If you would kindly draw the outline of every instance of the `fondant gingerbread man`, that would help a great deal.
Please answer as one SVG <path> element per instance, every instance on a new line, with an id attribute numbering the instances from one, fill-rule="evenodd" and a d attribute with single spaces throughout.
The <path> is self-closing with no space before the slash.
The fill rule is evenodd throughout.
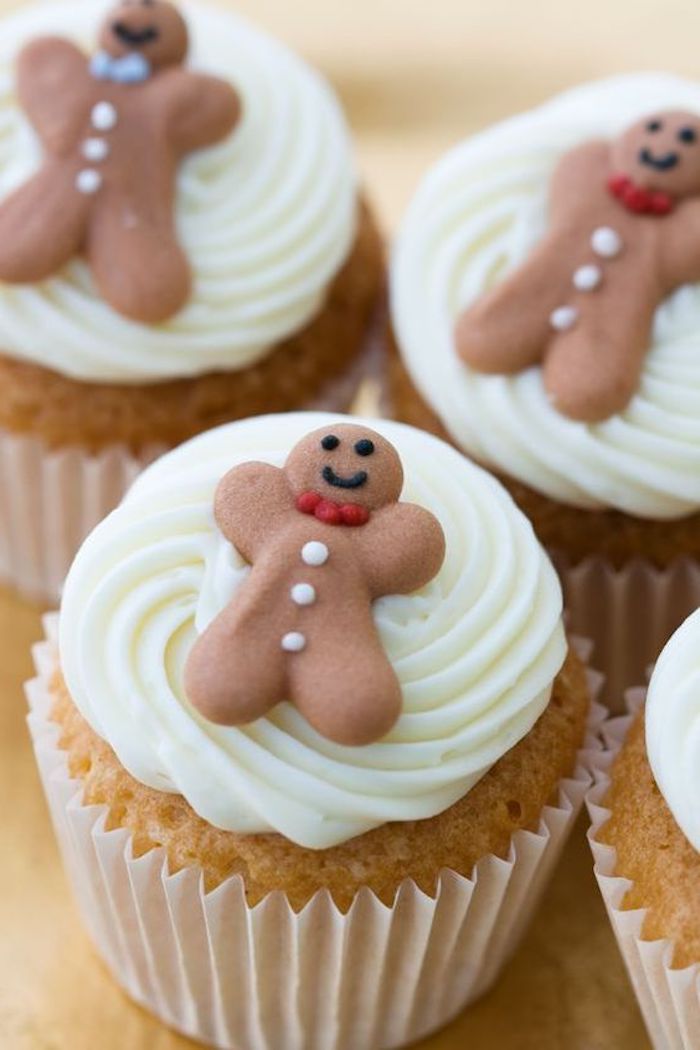
<path id="1" fill-rule="evenodd" d="M 511 374 L 541 362 L 545 387 L 555 407 L 572 419 L 593 423 L 624 410 L 638 387 L 644 359 L 650 345 L 654 313 L 664 298 L 682 284 L 700 280 L 700 117 L 688 112 L 665 112 L 640 120 L 615 141 L 593 141 L 571 151 L 560 162 L 551 181 L 549 231 L 522 266 L 464 312 L 457 323 L 456 338 L 459 355 L 471 368 L 488 373 Z"/>
<path id="2" fill-rule="evenodd" d="M 188 48 L 188 29 L 178 10 L 162 0 L 125 0 L 107 16 L 99 37 L 100 50 L 90 59 L 72 43 L 59 37 L 39 38 L 28 44 L 18 57 L 18 98 L 42 143 L 45 157 L 41 170 L 0 204 L 0 280 L 13 283 L 39 282 L 53 274 L 75 254 L 85 253 L 101 296 L 119 312 L 142 323 L 159 323 L 173 315 L 186 303 L 192 286 L 189 262 L 178 241 L 174 220 L 175 167 L 186 153 L 220 141 L 237 125 L 241 106 L 235 89 L 220 79 L 191 72 L 183 67 Z"/>
<path id="3" fill-rule="evenodd" d="M 226 725 L 246 724 L 266 714 L 281 700 L 291 701 L 318 732 L 338 744 L 360 746 L 379 739 L 389 731 L 401 712 L 402 696 L 399 682 L 382 646 L 372 615 L 371 603 L 382 595 L 411 593 L 431 580 L 441 567 L 446 549 L 442 527 L 431 513 L 416 505 L 398 501 L 403 485 L 403 469 L 397 452 L 382 436 L 354 424 L 342 424 L 311 433 L 292 450 L 283 469 L 255 461 L 233 468 L 220 482 L 215 499 L 215 517 L 221 531 L 253 568 L 230 603 L 195 642 L 185 667 L 185 691 L 192 704 L 209 720 Z"/>

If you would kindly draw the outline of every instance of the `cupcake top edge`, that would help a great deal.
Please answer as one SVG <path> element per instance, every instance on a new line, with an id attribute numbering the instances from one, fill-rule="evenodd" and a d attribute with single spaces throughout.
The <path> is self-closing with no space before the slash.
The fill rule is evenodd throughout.
<path id="1" fill-rule="evenodd" d="M 349 136 L 342 112 L 329 86 L 288 49 L 234 14 L 191 3 L 105 3 L 61 1 L 30 6 L 4 19 L 0 53 L 0 347 L 3 353 L 84 381 L 133 383 L 192 376 L 211 371 L 244 369 L 307 325 L 323 307 L 329 287 L 350 254 L 357 230 L 357 181 Z"/>
<path id="2" fill-rule="evenodd" d="M 446 154 L 427 175 L 409 207 L 393 253 L 391 273 L 392 318 L 401 354 L 416 387 L 464 451 L 559 502 L 587 509 L 613 508 L 641 518 L 673 521 L 700 509 L 700 370 L 697 365 L 697 323 L 700 312 L 700 263 L 695 232 L 700 216 L 700 83 L 648 72 L 587 84 L 471 137 Z"/>
<path id="3" fill-rule="evenodd" d="M 700 610 L 696 610 L 681 626 L 666 644 L 656 664 L 649 685 L 645 711 L 645 722 L 647 753 L 654 778 L 674 818 L 693 847 L 700 852 L 700 814 L 698 776 L 700 745 L 698 730 L 698 715 L 700 711 Z"/>
<path id="4" fill-rule="evenodd" d="M 75 704 L 132 775 L 152 788 L 181 793 L 200 816 L 215 826 L 242 833 L 276 831 L 306 848 L 326 848 L 387 822 L 429 818 L 459 800 L 534 724 L 546 706 L 566 652 L 560 582 L 526 519 L 495 480 L 438 439 L 400 424 L 311 413 L 249 419 L 206 433 L 162 458 L 139 478 L 120 506 L 87 538 L 68 576 L 61 609 L 59 643 L 61 668 Z"/>

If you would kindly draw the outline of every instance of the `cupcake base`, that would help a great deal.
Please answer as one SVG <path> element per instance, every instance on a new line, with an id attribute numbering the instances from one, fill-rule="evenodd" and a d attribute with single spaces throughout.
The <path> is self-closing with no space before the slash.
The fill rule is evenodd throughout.
<path id="1" fill-rule="evenodd" d="M 139 853 L 133 835 L 123 826 L 110 829 L 108 806 L 83 804 L 83 781 L 70 777 L 67 752 L 59 746 L 61 729 L 51 718 L 50 678 L 56 663 L 51 643 L 37 648 L 38 679 L 29 685 L 30 723 L 42 779 L 66 865 L 83 916 L 96 945 L 118 981 L 131 996 L 177 1030 L 215 1046 L 243 1050 L 361 1050 L 402 1046 L 440 1027 L 491 986 L 517 943 L 572 827 L 589 782 L 582 753 L 573 774 L 560 780 L 553 801 L 544 807 L 534 830 L 518 830 L 512 837 L 504 857 L 489 854 L 480 858 L 469 878 L 443 869 L 431 896 L 407 879 L 389 905 L 368 889 L 359 890 L 344 913 L 326 890 L 317 891 L 298 912 L 282 892 L 271 893 L 251 907 L 242 878 L 235 874 L 207 893 L 203 869 L 197 865 L 172 872 L 163 848 Z"/>
<path id="2" fill-rule="evenodd" d="M 362 352 L 384 292 L 383 244 L 368 204 L 361 204 L 355 243 L 348 260 L 331 285 L 320 313 L 303 329 L 276 346 L 269 354 L 245 368 L 162 382 L 127 384 L 78 382 L 45 368 L 0 355 L 0 428 L 14 435 L 30 434 L 50 448 L 78 447 L 95 454 L 115 444 L 124 444 L 135 456 L 154 443 L 172 447 L 203 431 L 234 419 L 301 408 L 320 395 L 326 385 L 343 374 Z"/>
<path id="3" fill-rule="evenodd" d="M 560 504 L 512 479 L 496 475 L 533 525 L 540 541 L 546 546 L 561 576 L 570 630 L 593 641 L 595 664 L 606 676 L 602 697 L 615 713 L 622 712 L 624 692 L 645 679 L 646 672 L 674 631 L 700 604 L 700 514 L 674 522 L 643 521 L 615 511 L 588 512 Z M 393 414 L 401 420 L 422 428 L 454 444 L 449 433 L 417 392 L 395 349 L 389 363 Z"/>
<path id="4" fill-rule="evenodd" d="M 94 454 L 78 446 L 50 449 L 42 439 L 29 435 L 16 434 L 0 429 L 0 483 L 3 495 L 0 505 L 0 583 L 14 588 L 26 599 L 47 607 L 58 605 L 64 580 L 76 553 L 84 539 L 101 520 L 116 507 L 135 478 L 148 464 L 168 449 L 165 444 L 152 444 L 133 454 L 126 445 L 114 443 Z M 315 398 L 309 398 L 304 407 L 309 410 L 348 411 L 364 377 L 378 372 L 380 352 L 372 330 L 367 333 L 365 349 L 344 373 L 326 383 Z"/>
<path id="5" fill-rule="evenodd" d="M 219 830 L 200 818 L 182 797 L 150 789 L 130 776 L 110 747 L 96 735 L 77 710 L 58 672 L 50 685 L 54 703 L 50 717 L 60 727 L 60 746 L 66 751 L 69 772 L 83 781 L 84 804 L 108 804 L 107 828 L 127 828 L 140 855 L 159 846 L 165 849 L 170 870 L 175 871 L 196 864 L 202 869 L 206 891 L 213 890 L 234 873 L 244 875 L 247 903 L 253 906 L 270 894 L 281 890 L 294 910 L 301 910 L 320 890 L 328 890 L 338 908 L 348 910 L 360 889 L 368 889 L 390 907 L 400 886 L 409 878 L 426 894 L 434 893 L 438 871 L 446 869 L 468 876 L 481 857 L 490 854 L 506 856 L 513 833 L 535 826 L 543 808 L 556 793 L 558 783 L 574 769 L 577 752 L 583 742 L 590 701 L 584 666 L 572 651 L 556 679 L 550 704 L 530 732 L 492 767 L 465 797 L 434 817 L 422 820 L 388 823 L 331 848 L 316 850 L 303 848 L 276 834 L 243 835 Z"/>
<path id="6" fill-rule="evenodd" d="M 123 445 L 115 445 L 97 455 L 91 455 L 78 448 L 50 451 L 39 439 L 0 431 L 0 483 L 3 495 L 0 501 L 0 582 L 17 590 L 24 598 L 42 605 L 58 604 L 63 583 L 73 559 L 84 538 L 118 503 L 136 476 L 165 449 L 155 445 L 135 457 Z"/>
<path id="7" fill-rule="evenodd" d="M 695 1050 L 700 1044 L 700 966 L 698 952 L 697 907 L 693 908 L 691 885 L 697 886 L 700 861 L 673 820 L 651 774 L 646 756 L 640 710 L 644 699 L 644 690 L 638 689 L 627 695 L 632 715 L 609 722 L 605 728 L 606 749 L 591 756 L 595 782 L 586 799 L 592 822 L 588 837 L 595 863 L 595 873 L 611 923 L 655 1050 Z M 635 809 L 635 822 L 626 819 L 625 810 Z"/>
<path id="8" fill-rule="evenodd" d="M 560 551 L 574 564 L 590 556 L 602 557 L 613 567 L 620 568 L 634 558 L 642 558 L 658 568 L 666 568 L 683 555 L 700 560 L 700 513 L 674 521 L 658 521 L 636 518 L 616 510 L 587 511 L 560 503 L 516 480 L 493 471 L 532 523 L 541 542 L 549 549 Z M 390 385 L 393 408 L 396 418 L 433 433 L 452 444 L 453 440 L 441 422 L 417 391 L 397 352 L 393 350 L 390 366 Z"/>

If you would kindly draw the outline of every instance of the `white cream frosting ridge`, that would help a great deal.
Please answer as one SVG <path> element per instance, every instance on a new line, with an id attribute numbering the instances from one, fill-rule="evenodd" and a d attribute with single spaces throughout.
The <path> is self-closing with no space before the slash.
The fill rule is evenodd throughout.
<path id="1" fill-rule="evenodd" d="M 35 285 L 0 285 L 0 347 L 3 353 L 83 381 L 135 383 L 196 375 L 210 371 L 243 369 L 265 356 L 276 344 L 305 327 L 323 307 L 329 287 L 350 253 L 358 224 L 356 175 L 348 132 L 336 99 L 322 79 L 287 49 L 234 14 L 213 10 L 197 2 L 181 4 L 192 38 L 189 61 L 193 68 L 230 80 L 242 97 L 242 122 L 224 142 L 186 157 L 178 171 L 176 213 L 178 232 L 193 269 L 194 289 L 188 305 L 165 324 L 150 327 L 123 318 L 100 299 L 85 261 L 77 257 L 53 278 Z M 0 40 L 0 199 L 27 179 L 41 164 L 40 146 L 20 108 L 14 90 L 15 60 L 22 45 L 37 36 L 55 33 L 74 40 L 91 54 L 105 3 L 91 0 L 35 4 L 2 21 Z"/>
<path id="2" fill-rule="evenodd" d="M 686 620 L 667 644 L 657 662 L 649 687 L 645 713 L 647 751 L 653 775 L 676 821 L 694 848 L 700 852 L 700 609 Z"/>
<path id="3" fill-rule="evenodd" d="M 622 77 L 577 88 L 532 111 L 506 121 L 462 143 L 446 155 L 426 177 L 409 208 L 395 247 L 392 270 L 392 309 L 394 326 L 406 366 L 417 388 L 442 421 L 458 445 L 473 456 L 558 501 L 584 509 L 613 508 L 643 518 L 675 520 L 700 510 L 700 286 L 682 287 L 658 311 L 639 390 L 623 413 L 595 425 L 574 422 L 556 411 L 546 396 L 539 366 L 509 377 L 478 374 L 460 361 L 454 347 L 454 326 L 459 313 L 502 277 L 522 263 L 546 230 L 549 180 L 563 153 L 586 140 L 615 136 L 642 115 L 670 108 L 700 112 L 700 84 L 657 73 Z"/>
<path id="4" fill-rule="evenodd" d="M 389 736 L 361 749 L 336 745 L 317 734 L 290 703 L 280 704 L 266 717 L 241 728 L 209 723 L 186 701 L 183 685 L 183 667 L 195 639 L 230 600 L 250 569 L 214 525 L 212 498 L 219 479 L 235 464 L 256 459 L 282 466 L 291 448 L 309 431 L 339 420 L 335 415 L 300 413 L 247 420 L 210 431 L 165 456 L 139 478 L 119 508 L 94 531 L 80 551 L 67 580 L 61 613 L 60 658 L 68 689 L 81 712 L 135 778 L 157 789 L 181 793 L 201 817 L 218 827 L 244 833 L 276 830 L 300 845 L 324 849 L 384 823 L 432 817 L 462 797 L 494 763 L 530 730 L 545 708 L 566 651 L 560 583 L 527 521 L 497 482 L 442 441 L 400 424 L 374 421 L 370 424 L 396 446 L 406 471 L 403 498 L 422 505 L 439 518 L 447 540 L 447 554 L 439 576 L 415 595 L 383 597 L 373 605 L 377 628 L 403 689 L 403 712 Z"/>

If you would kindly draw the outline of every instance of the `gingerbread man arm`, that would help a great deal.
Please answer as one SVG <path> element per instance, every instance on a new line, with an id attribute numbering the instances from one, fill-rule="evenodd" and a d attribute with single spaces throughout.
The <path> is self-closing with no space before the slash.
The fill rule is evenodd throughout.
<path id="1" fill-rule="evenodd" d="M 73 148 L 85 120 L 85 113 L 79 102 L 86 97 L 90 76 L 86 57 L 74 44 L 60 37 L 43 37 L 30 42 L 20 53 L 17 72 L 17 93 L 21 105 L 48 152 L 58 155 L 68 152 Z"/>
<path id="2" fill-rule="evenodd" d="M 357 531 L 359 554 L 372 598 L 395 594 L 409 594 L 421 588 L 436 576 L 444 560 L 446 544 L 442 527 L 430 512 L 414 504 L 400 502 L 386 507 L 375 513 L 367 524 Z"/>
<path id="3" fill-rule="evenodd" d="M 242 110 L 240 97 L 231 84 L 217 77 L 198 74 L 182 69 L 173 69 L 162 75 L 153 86 L 153 90 L 160 95 L 166 111 L 171 140 L 177 152 L 182 154 L 216 144 L 230 134 L 239 122 Z"/>
<path id="4" fill-rule="evenodd" d="M 224 535 L 237 549 L 248 562 L 254 562 L 262 546 L 279 528 L 281 520 L 288 514 L 295 511 L 292 490 L 283 471 L 271 465 L 259 462 L 249 462 L 233 468 L 225 475 L 218 485 L 214 503 L 214 513 L 217 524 Z"/>
<path id="5" fill-rule="evenodd" d="M 589 206 L 589 199 L 592 188 L 605 185 L 607 177 L 611 174 L 610 161 L 610 144 L 602 139 L 588 142 L 567 152 L 558 163 L 550 180 L 549 201 L 550 222 L 552 226 L 569 225 L 576 219 L 578 213 L 585 215 Z"/>

